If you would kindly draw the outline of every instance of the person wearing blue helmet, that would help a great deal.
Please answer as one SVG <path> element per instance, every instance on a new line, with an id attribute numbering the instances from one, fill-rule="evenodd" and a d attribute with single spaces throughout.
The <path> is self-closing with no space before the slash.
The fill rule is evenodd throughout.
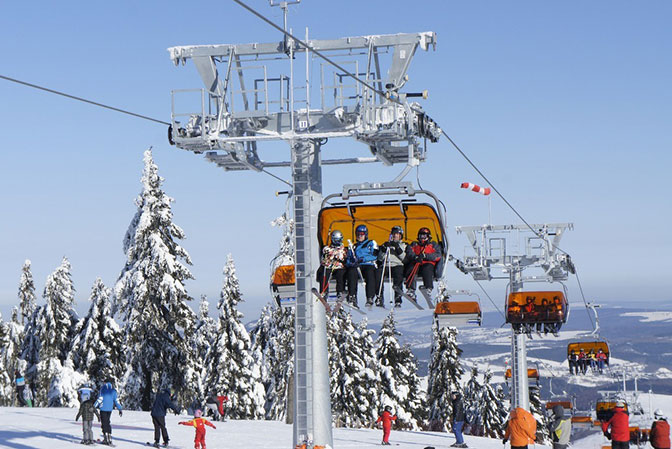
<path id="1" fill-rule="evenodd" d="M 100 409 L 101 423 L 103 438 L 102 444 L 108 445 L 112 445 L 111 436 L 112 429 L 110 420 L 112 411 L 117 407 L 120 418 L 122 415 L 122 407 L 118 400 L 117 392 L 114 388 L 111 380 L 108 380 L 102 387 L 98 398 L 95 403 L 95 406 Z"/>
<path id="2" fill-rule="evenodd" d="M 355 232 L 356 243 L 349 248 L 348 255 L 346 260 L 348 288 L 348 301 L 353 307 L 357 307 L 357 290 L 359 277 L 361 276 L 365 282 L 366 298 L 366 306 L 372 306 L 376 295 L 376 264 L 378 253 L 378 246 L 375 240 L 368 239 L 368 230 L 367 226 L 362 224 L 356 227 Z"/>

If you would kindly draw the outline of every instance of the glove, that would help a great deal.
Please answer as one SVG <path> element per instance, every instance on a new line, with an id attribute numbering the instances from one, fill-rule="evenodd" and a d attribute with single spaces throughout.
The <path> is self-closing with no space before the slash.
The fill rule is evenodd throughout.
<path id="1" fill-rule="evenodd" d="M 421 262 L 425 260 L 426 259 L 426 255 L 423 253 L 421 253 L 416 256 L 416 261 Z"/>
<path id="2" fill-rule="evenodd" d="M 119 410 L 119 417 L 122 417 L 123 413 L 122 414 L 122 410 Z"/>
<path id="3" fill-rule="evenodd" d="M 216 429 L 216 425 L 215 427 L 213 423 L 213 428 Z"/>
<path id="4" fill-rule="evenodd" d="M 505 438 L 502 440 L 502 444 L 503 444 L 505 445 L 508 441 L 509 440 Z"/>
<path id="5" fill-rule="evenodd" d="M 78 421 L 78 417 L 77 418 L 76 416 L 75 421 Z"/>

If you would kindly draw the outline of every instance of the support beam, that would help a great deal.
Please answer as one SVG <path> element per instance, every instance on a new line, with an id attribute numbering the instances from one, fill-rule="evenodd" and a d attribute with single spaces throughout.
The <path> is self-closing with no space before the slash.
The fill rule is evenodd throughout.
<path id="1" fill-rule="evenodd" d="M 295 412 L 293 434 L 294 447 L 301 444 L 326 446 L 333 447 L 326 323 L 326 310 L 313 299 L 311 291 L 315 277 L 315 272 L 319 266 L 317 219 L 322 199 L 322 186 L 319 144 L 312 140 L 296 140 L 291 142 L 293 190 L 293 203 L 295 224 L 296 306 L 295 329 Z"/>

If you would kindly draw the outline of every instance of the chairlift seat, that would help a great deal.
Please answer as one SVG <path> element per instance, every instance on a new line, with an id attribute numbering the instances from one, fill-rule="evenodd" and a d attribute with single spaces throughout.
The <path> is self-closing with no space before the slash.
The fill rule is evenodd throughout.
<path id="1" fill-rule="evenodd" d="M 603 340 L 594 340 L 596 341 L 575 342 L 569 343 L 567 347 L 567 356 L 569 356 L 573 350 L 577 355 L 582 348 L 587 355 L 592 349 L 595 354 L 601 349 L 607 358 L 606 363 L 609 364 L 610 353 L 609 346 L 607 342 Z"/>
<path id="2" fill-rule="evenodd" d="M 279 265 L 273 274 L 271 282 L 271 289 L 275 297 L 278 304 L 283 307 L 290 307 L 295 305 L 296 301 L 295 272 L 295 265 Z"/>
<path id="3" fill-rule="evenodd" d="M 528 379 L 535 379 L 537 382 L 540 378 L 539 373 L 537 369 L 532 368 L 528 368 Z M 510 379 L 512 375 L 512 371 L 511 368 L 507 368 L 506 372 L 505 373 L 505 379 Z"/>
<path id="4" fill-rule="evenodd" d="M 550 401 L 546 402 L 546 404 L 545 408 L 548 410 L 552 409 L 557 405 L 561 405 L 565 410 L 569 410 L 573 409 L 573 406 L 571 401 L 561 400 L 557 401 Z"/>

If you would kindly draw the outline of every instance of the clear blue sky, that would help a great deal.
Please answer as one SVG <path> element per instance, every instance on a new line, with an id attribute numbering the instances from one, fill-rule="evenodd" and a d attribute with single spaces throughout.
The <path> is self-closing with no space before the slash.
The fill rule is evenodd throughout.
<path id="1" fill-rule="evenodd" d="M 430 99 L 422 104 L 530 222 L 572 221 L 577 227 L 564 238 L 563 247 L 573 255 L 588 296 L 605 304 L 627 300 L 668 302 L 672 299 L 668 258 L 672 245 L 668 224 L 672 219 L 668 190 L 672 141 L 672 3 L 667 1 L 517 2 L 475 1 L 463 2 L 341 1 L 305 0 L 291 11 L 290 24 L 298 31 L 309 25 L 312 38 L 325 38 L 431 30 L 438 33 L 437 52 L 418 52 L 411 68 L 408 90 L 430 89 Z M 135 210 L 134 199 L 139 191 L 143 150 L 152 145 L 167 193 L 176 199 L 173 217 L 189 237 L 181 243 L 192 255 L 195 280 L 187 284 L 194 299 L 204 292 L 214 301 L 222 283 L 221 270 L 228 252 L 235 257 L 250 319 L 267 299 L 268 262 L 276 251 L 280 233 L 268 223 L 283 211 L 284 202 L 273 194 L 285 186 L 260 173 L 225 173 L 199 156 L 168 146 L 165 127 L 90 106 L 0 80 L 0 211 L 0 309 L 6 317 L 15 300 L 23 259 L 31 258 L 40 304 L 44 280 L 66 254 L 71 260 L 79 307 L 83 308 L 96 275 L 112 287 L 123 265 L 122 239 Z M 175 45 L 280 41 L 281 35 L 232 2 L 134 2 L 3 2 L 0 8 L 0 39 L 3 55 L 0 73 L 169 121 L 171 89 L 202 87 L 194 66 L 174 67 L 165 48 Z M 448 206 L 448 226 L 486 223 L 487 202 L 458 188 L 461 181 L 483 182 L 444 139 L 430 147 L 429 160 L 421 169 L 422 185 L 436 192 Z M 365 166 L 325 168 L 324 193 L 338 190 L 343 183 L 392 179 L 402 167 Z M 494 223 L 517 222 L 501 201 L 493 199 Z M 366 156 L 366 147 L 342 139 L 325 145 L 325 152 L 346 148 Z M 447 278 L 455 288 L 477 288 L 470 279 L 451 269 Z M 250 0 L 249 4 L 281 23 L 281 12 L 261 0 Z M 466 240 L 451 233 L 452 253 L 461 257 Z M 503 299 L 504 283 L 490 283 L 489 290 L 499 302 Z"/>

